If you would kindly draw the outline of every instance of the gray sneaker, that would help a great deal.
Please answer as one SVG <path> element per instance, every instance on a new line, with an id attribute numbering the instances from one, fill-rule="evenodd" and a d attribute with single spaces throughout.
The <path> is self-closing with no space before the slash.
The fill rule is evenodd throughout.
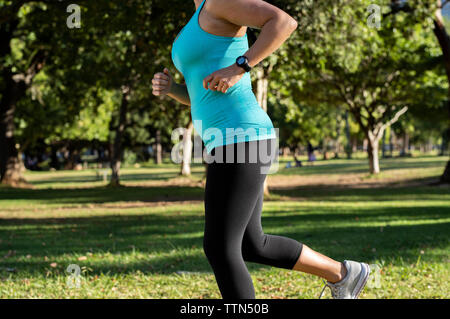
<path id="1" fill-rule="evenodd" d="M 370 272 L 370 268 L 368 264 L 352 261 L 343 260 L 345 261 L 343 263 L 347 270 L 347 274 L 343 279 L 336 283 L 331 283 L 325 280 L 325 285 L 319 297 L 320 300 L 327 286 L 330 288 L 333 299 L 357 299 L 359 295 L 363 289 L 369 277 Z"/>

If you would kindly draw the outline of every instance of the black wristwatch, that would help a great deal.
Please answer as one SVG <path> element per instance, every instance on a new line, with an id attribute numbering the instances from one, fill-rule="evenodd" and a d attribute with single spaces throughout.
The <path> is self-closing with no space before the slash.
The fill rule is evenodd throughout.
<path id="1" fill-rule="evenodd" d="M 248 58 L 245 56 L 240 56 L 236 58 L 236 62 L 237 66 L 241 67 L 242 68 L 247 72 L 248 72 L 252 69 L 248 64 Z"/>

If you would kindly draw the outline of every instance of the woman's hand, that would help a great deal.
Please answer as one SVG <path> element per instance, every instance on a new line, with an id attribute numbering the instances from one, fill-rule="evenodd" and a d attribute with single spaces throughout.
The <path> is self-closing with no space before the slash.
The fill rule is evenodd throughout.
<path id="1" fill-rule="evenodd" d="M 174 81 L 167 68 L 164 68 L 163 72 L 156 73 L 153 78 L 152 81 L 152 87 L 153 91 L 152 93 L 157 96 L 161 96 L 166 95 L 170 93 L 172 85 Z"/>
<path id="2" fill-rule="evenodd" d="M 210 89 L 213 91 L 219 91 L 223 93 L 226 93 L 228 89 L 234 85 L 241 79 L 245 72 L 243 69 L 235 64 L 234 64 L 224 68 L 216 71 L 209 75 L 203 79 L 203 85 L 205 89 Z"/>

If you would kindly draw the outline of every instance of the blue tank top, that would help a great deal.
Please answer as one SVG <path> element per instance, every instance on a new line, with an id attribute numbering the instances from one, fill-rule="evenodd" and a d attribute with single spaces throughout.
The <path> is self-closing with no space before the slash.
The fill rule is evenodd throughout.
<path id="1" fill-rule="evenodd" d="M 272 121 L 259 104 L 252 90 L 250 73 L 246 72 L 238 82 L 224 93 L 217 91 L 208 90 L 203 87 L 203 79 L 213 72 L 235 63 L 237 57 L 244 54 L 249 48 L 247 34 L 240 37 L 228 37 L 215 35 L 202 30 L 198 22 L 198 16 L 206 0 L 204 0 L 189 21 L 178 34 L 172 46 L 171 54 L 174 65 L 184 76 L 191 104 L 191 115 L 194 127 L 203 140 L 208 153 L 217 146 L 247 141 L 276 138 L 276 133 Z"/>

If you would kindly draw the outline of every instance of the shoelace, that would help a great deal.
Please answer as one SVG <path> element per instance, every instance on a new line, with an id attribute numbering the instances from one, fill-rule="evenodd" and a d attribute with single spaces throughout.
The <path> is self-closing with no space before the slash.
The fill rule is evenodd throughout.
<path id="1" fill-rule="evenodd" d="M 320 300 L 326 288 L 329 287 L 331 291 L 332 296 L 335 300 L 336 299 L 340 296 L 340 289 L 334 285 L 330 283 L 327 282 L 329 281 L 324 280 L 325 284 L 325 286 L 323 288 L 319 297 Z"/>

